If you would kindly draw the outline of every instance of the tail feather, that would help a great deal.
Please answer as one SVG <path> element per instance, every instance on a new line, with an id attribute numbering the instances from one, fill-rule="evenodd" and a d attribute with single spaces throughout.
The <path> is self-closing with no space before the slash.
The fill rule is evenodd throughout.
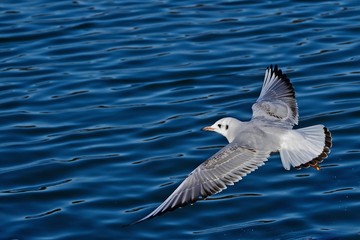
<path id="1" fill-rule="evenodd" d="M 289 131 L 283 138 L 281 146 L 280 151 L 281 160 L 283 165 L 286 170 L 289 170 L 291 165 L 297 169 L 299 169 L 303 167 L 307 168 L 311 166 L 320 171 L 319 163 L 321 163 L 324 159 L 328 157 L 332 143 L 332 139 L 330 131 L 322 125 L 316 125 L 308 127 Z"/>

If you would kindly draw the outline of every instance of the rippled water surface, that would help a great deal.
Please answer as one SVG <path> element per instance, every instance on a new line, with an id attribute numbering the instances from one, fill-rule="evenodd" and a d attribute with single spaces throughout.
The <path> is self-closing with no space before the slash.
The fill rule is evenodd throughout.
<path id="1" fill-rule="evenodd" d="M 360 117 L 360 6 L 358 1 L 165 1 L 106 0 L 102 1 L 18 1 L 0 2 L 0 141 L 0 207 L 0 239 L 290 239 L 360 239 L 360 143 L 359 139 Z M 262 167 L 225 191 L 197 203 L 139 224 L 127 227 L 123 226 L 141 218 L 159 205 L 194 168 L 227 143 L 224 137 L 199 130 L 226 115 L 245 120 L 251 118 L 251 105 L 259 95 L 265 68 L 271 64 L 278 64 L 294 83 L 300 112 L 300 127 L 323 123 L 332 131 L 334 144 L 331 155 L 322 165 L 322 171 L 308 169 L 285 171 L 276 154 Z"/>

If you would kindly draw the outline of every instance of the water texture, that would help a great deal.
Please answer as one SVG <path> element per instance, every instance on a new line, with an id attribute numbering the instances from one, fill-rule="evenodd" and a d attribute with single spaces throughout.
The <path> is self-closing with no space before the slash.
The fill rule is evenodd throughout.
<path id="1" fill-rule="evenodd" d="M 18 1 L 0 2 L 0 143 L 0 239 L 278 239 L 360 239 L 360 143 L 359 139 L 360 117 L 360 6 L 358 1 L 219 1 L 150 1 L 115 0 L 93 1 Z M 300 114 L 299 128 L 322 123 L 332 131 L 334 144 L 331 155 L 322 165 L 322 171 L 308 169 L 285 171 L 277 155 L 272 156 L 267 164 L 226 190 L 205 200 L 137 225 L 122 227 L 141 218 L 158 206 L 194 168 L 227 143 L 224 137 L 200 130 L 222 117 L 231 116 L 247 121 L 251 116 L 251 105 L 259 95 L 265 69 L 269 64 L 278 64 L 291 80 L 296 91 Z"/>

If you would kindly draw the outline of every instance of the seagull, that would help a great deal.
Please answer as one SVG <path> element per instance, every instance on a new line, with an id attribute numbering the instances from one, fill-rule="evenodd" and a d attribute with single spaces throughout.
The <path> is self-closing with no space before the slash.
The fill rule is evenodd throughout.
<path id="1" fill-rule="evenodd" d="M 232 185 L 265 163 L 272 152 L 280 152 L 281 163 L 286 170 L 290 170 L 291 166 L 297 169 L 312 167 L 320 171 L 319 164 L 329 155 L 332 144 L 332 137 L 330 131 L 322 125 L 315 125 L 303 128 L 293 129 L 298 123 L 299 114 L 294 89 L 290 81 L 277 65 L 266 67 L 264 80 L 260 96 L 252 106 L 253 115 L 250 121 L 245 122 L 232 117 L 226 117 L 216 121 L 213 125 L 203 128 L 203 130 L 216 132 L 224 136 L 229 143 L 190 173 L 187 177 L 163 203 L 150 213 L 136 222 L 138 223 L 194 202 L 200 199 L 204 199 L 223 190 Z"/>

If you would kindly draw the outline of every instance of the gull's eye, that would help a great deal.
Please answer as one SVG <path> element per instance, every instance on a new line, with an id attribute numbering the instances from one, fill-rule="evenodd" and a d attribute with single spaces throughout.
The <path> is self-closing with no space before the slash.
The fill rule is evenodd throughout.
<path id="1" fill-rule="evenodd" d="M 222 125 L 220 124 L 218 124 L 218 126 L 220 129 Z"/>
<path id="2" fill-rule="evenodd" d="M 229 126 L 230 125 L 226 125 L 226 130 L 228 130 Z"/>

